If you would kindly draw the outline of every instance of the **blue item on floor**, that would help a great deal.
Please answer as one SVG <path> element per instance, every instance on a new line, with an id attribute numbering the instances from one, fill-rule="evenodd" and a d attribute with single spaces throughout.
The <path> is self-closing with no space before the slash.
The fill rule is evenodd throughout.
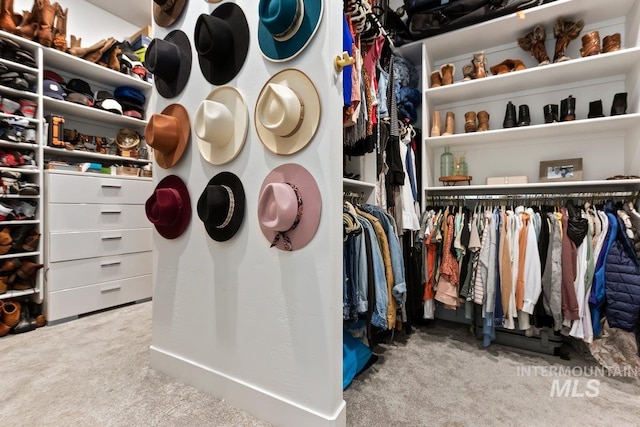
<path id="1" fill-rule="evenodd" d="M 364 369 L 372 355 L 371 350 L 360 340 L 355 338 L 347 331 L 343 329 L 343 389 L 350 385 L 354 377 Z"/>

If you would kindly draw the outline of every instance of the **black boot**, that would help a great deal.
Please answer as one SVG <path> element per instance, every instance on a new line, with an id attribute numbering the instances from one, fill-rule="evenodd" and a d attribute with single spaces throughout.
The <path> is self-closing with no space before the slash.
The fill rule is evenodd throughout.
<path id="1" fill-rule="evenodd" d="M 28 304 L 23 303 L 20 315 L 20 319 L 18 324 L 10 331 L 15 334 L 27 332 L 31 331 L 36 329 L 36 324 L 35 320 L 31 318 L 29 311 Z"/>
<path id="2" fill-rule="evenodd" d="M 571 94 L 569 97 L 561 101 L 561 108 L 560 106 L 561 118 L 560 116 L 561 121 L 570 121 L 575 120 L 575 98 L 573 98 Z"/>
<path id="3" fill-rule="evenodd" d="M 516 113 L 516 109 L 514 104 L 510 101 L 509 101 L 506 108 L 506 112 L 505 117 L 503 123 L 503 128 L 511 128 L 516 126 L 516 119 L 517 121 Z"/>
<path id="4" fill-rule="evenodd" d="M 554 123 L 559 121 L 558 116 L 559 110 L 559 106 L 556 104 L 549 104 L 544 106 L 543 111 L 544 111 L 544 115 L 545 123 Z"/>
<path id="5" fill-rule="evenodd" d="M 615 93 L 614 98 L 612 105 L 611 112 L 611 116 L 618 115 L 626 114 L 627 104 L 627 92 L 623 93 Z"/>
<path id="6" fill-rule="evenodd" d="M 593 101 L 589 103 L 589 109 L 588 118 L 595 118 L 604 117 L 602 100 L 596 100 L 598 101 Z"/>
<path id="7" fill-rule="evenodd" d="M 519 113 L 518 126 L 526 126 L 530 125 L 530 113 L 528 105 L 524 104 L 519 106 Z"/>
<path id="8" fill-rule="evenodd" d="M 21 250 L 24 241 L 32 227 L 33 226 L 24 225 L 14 229 L 11 234 L 12 240 L 13 238 L 12 245 L 12 250 Z"/>

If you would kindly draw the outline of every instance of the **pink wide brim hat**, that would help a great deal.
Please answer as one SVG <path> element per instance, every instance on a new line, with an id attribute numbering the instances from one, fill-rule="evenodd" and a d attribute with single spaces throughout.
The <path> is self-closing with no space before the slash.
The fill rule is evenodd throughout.
<path id="1" fill-rule="evenodd" d="M 264 189 L 273 184 L 283 184 L 287 183 L 293 185 L 297 188 L 302 204 L 302 212 L 298 225 L 293 229 L 286 232 L 291 244 L 291 250 L 299 250 L 308 244 L 316 234 L 320 220 L 322 203 L 320 190 L 314 178 L 308 170 L 297 164 L 290 163 L 279 166 L 272 170 L 265 178 L 260 189 L 258 205 L 258 218 L 260 227 L 265 237 L 271 244 L 280 231 L 270 226 L 273 222 L 273 218 L 267 218 L 268 213 L 280 212 L 286 215 L 293 214 L 295 217 L 295 212 L 287 212 L 297 208 L 297 200 L 283 200 L 273 197 L 273 193 Z M 280 238 L 275 246 L 279 249 L 286 250 L 284 239 Z"/>

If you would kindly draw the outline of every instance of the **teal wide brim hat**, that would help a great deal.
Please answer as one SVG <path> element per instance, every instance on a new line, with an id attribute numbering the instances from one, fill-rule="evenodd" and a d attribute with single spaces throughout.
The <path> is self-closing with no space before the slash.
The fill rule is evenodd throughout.
<path id="1" fill-rule="evenodd" d="M 259 9 L 258 39 L 260 48 L 263 54 L 267 59 L 278 62 L 292 59 L 302 51 L 311 40 L 319 27 L 323 12 L 323 0 L 260 0 Z"/>

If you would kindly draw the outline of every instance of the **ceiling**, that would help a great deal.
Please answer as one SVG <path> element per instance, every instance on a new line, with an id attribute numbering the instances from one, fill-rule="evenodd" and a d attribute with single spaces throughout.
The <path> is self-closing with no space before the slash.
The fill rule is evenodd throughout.
<path id="1" fill-rule="evenodd" d="M 151 24 L 151 10 L 152 0 L 131 0 L 127 1 L 121 0 L 85 0 L 88 2 L 140 28 L 144 27 Z"/>

